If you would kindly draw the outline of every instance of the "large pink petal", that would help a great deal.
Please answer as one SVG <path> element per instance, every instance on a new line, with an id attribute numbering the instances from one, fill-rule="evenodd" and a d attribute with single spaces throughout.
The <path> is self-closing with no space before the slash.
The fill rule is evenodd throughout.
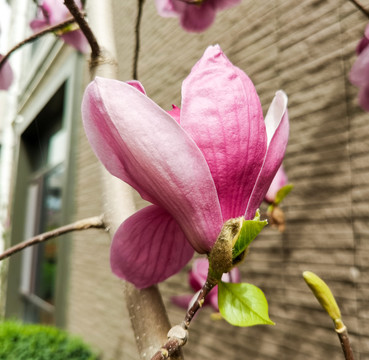
<path id="1" fill-rule="evenodd" d="M 261 168 L 266 151 L 267 139 L 260 101 L 251 80 L 239 69 L 231 64 L 218 45 L 208 48 L 199 62 L 195 65 L 190 74 L 183 83 L 182 92 L 181 125 L 192 137 L 205 156 L 216 186 L 224 220 L 244 215 L 248 201 Z"/>
<path id="2" fill-rule="evenodd" d="M 257 209 L 260 205 L 277 171 L 281 165 L 285 152 L 287 146 L 289 130 L 289 125 L 287 109 L 287 95 L 282 91 L 278 91 L 276 94 L 268 111 L 265 121 L 268 140 L 268 147 L 263 166 L 256 183 L 245 214 L 245 219 L 252 219 L 254 216 Z"/>
<path id="3" fill-rule="evenodd" d="M 82 115 L 87 136 L 97 156 L 111 173 L 130 184 L 147 200 L 165 209 L 175 218 L 196 251 L 203 253 L 209 251 L 217 238 L 222 225 L 221 213 L 215 187 L 209 169 L 201 152 L 193 141 L 171 116 L 138 90 L 128 84 L 110 79 L 97 78 L 86 89 L 82 104 Z"/>
<path id="4" fill-rule="evenodd" d="M 193 250 L 182 231 L 172 216 L 163 209 L 156 206 L 148 206 L 128 218 L 119 228 L 114 236 L 111 248 L 111 265 L 113 273 L 119 277 L 132 283 L 139 288 L 144 288 L 160 282 L 181 270 L 193 256 Z"/>
<path id="5" fill-rule="evenodd" d="M 7 90 L 10 86 L 13 80 L 13 72 L 11 67 L 7 60 L 5 61 L 0 70 L 0 90 Z M 1 61 L 3 57 L 1 54 L 0 57 L 0 61 Z"/>
<path id="6" fill-rule="evenodd" d="M 180 15 L 180 23 L 183 28 L 187 31 L 192 32 L 200 32 L 206 30 L 214 21 L 216 13 L 216 9 L 215 4 L 211 1 L 205 1 L 202 5 L 186 4 L 186 5 Z"/>

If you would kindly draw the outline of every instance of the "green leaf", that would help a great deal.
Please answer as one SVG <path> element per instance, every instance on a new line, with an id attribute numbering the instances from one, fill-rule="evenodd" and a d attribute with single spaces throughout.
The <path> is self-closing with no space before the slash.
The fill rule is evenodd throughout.
<path id="1" fill-rule="evenodd" d="M 249 326 L 264 324 L 274 325 L 274 322 L 270 320 L 268 313 L 268 304 L 264 294 L 259 288 L 251 284 L 243 283 L 230 283 L 220 282 L 218 290 L 218 303 L 220 312 L 227 322 L 235 326 L 240 326 L 244 327 Z"/>
<path id="2" fill-rule="evenodd" d="M 284 198 L 288 195 L 293 188 L 294 187 L 293 184 L 288 184 L 279 189 L 276 195 L 274 203 L 276 205 L 280 204 Z"/>
<path id="3" fill-rule="evenodd" d="M 232 260 L 236 259 L 239 255 L 243 253 L 245 250 L 267 224 L 267 220 L 260 221 L 260 213 L 258 209 L 253 220 L 244 220 L 239 234 L 237 239 L 233 247 L 232 252 Z"/>

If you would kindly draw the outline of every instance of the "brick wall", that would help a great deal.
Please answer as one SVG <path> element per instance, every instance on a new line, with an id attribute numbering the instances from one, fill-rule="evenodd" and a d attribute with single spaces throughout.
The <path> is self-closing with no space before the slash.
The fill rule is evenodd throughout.
<path id="1" fill-rule="evenodd" d="M 219 43 L 231 61 L 245 71 L 255 83 L 265 112 L 276 90 L 282 88 L 289 95 L 290 139 L 285 161 L 285 168 L 295 188 L 284 204 L 288 227 L 283 235 L 269 228 L 254 242 L 245 263 L 241 267 L 243 280 L 262 287 L 269 301 L 271 318 L 278 324 L 274 327 L 234 328 L 222 321 L 215 322 L 210 319 L 210 309 L 204 309 L 192 324 L 189 343 L 185 348 L 186 358 L 199 359 L 227 358 L 232 359 L 342 359 L 342 354 L 330 320 L 321 310 L 302 280 L 301 271 L 312 270 L 322 276 L 329 284 L 335 294 L 351 334 L 358 360 L 369 359 L 369 271 L 369 225 L 369 179 L 369 116 L 357 107 L 357 90 L 347 80 L 349 70 L 355 58 L 354 49 L 366 25 L 366 19 L 349 1 L 277 0 L 267 2 L 244 0 L 240 6 L 219 14 L 213 27 L 201 35 L 187 34 L 179 27 L 176 19 L 161 19 L 156 13 L 153 1 L 145 2 L 142 24 L 142 43 L 138 75 L 149 95 L 166 110 L 174 103 L 180 106 L 180 84 L 209 44 Z M 123 301 L 121 283 L 110 274 L 108 259 L 109 241 L 105 233 L 92 231 L 75 236 L 71 260 L 68 323 L 69 330 L 82 334 L 106 353 L 104 359 L 137 359 L 133 335 Z M 76 219 L 101 213 L 101 189 L 96 179 L 99 167 L 81 131 L 76 206 Z M 133 55 L 135 1 L 116 1 L 115 22 L 119 52 L 120 79 L 130 80 Z M 160 286 L 172 323 L 181 322 L 184 312 L 170 304 L 170 295 L 189 292 L 186 269 Z"/>

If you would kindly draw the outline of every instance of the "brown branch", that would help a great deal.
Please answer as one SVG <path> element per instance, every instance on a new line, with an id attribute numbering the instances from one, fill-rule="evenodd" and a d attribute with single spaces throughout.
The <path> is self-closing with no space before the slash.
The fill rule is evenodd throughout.
<path id="1" fill-rule="evenodd" d="M 24 45 L 30 43 L 34 41 L 40 37 L 48 33 L 57 31 L 62 29 L 71 24 L 75 23 L 75 18 L 71 17 L 69 18 L 63 22 L 46 28 L 32 35 L 21 42 L 17 44 L 7 52 L 1 60 L 0 63 L 0 69 L 12 53 L 23 46 Z"/>
<path id="2" fill-rule="evenodd" d="M 344 326 L 342 329 L 338 330 L 336 328 L 336 332 L 339 338 L 344 355 L 346 360 L 354 360 L 354 357 L 349 338 L 347 330 L 348 329 Z"/>
<path id="3" fill-rule="evenodd" d="M 217 283 L 217 281 L 213 280 L 208 277 L 199 294 L 196 300 L 192 306 L 188 309 L 186 313 L 185 318 L 181 325 L 174 326 L 168 333 L 168 340 L 154 355 L 151 360 L 164 360 L 175 354 L 179 351 L 181 347 L 185 345 L 187 341 L 188 332 L 187 331 L 189 327 L 194 316 L 204 303 L 206 297 L 213 288 Z"/>
<path id="4" fill-rule="evenodd" d="M 133 68 L 132 75 L 133 79 L 137 80 L 138 78 L 137 70 L 138 64 L 139 55 L 140 47 L 140 27 L 142 16 L 142 10 L 144 2 L 144 0 L 138 0 L 138 9 L 136 21 L 135 32 L 135 50 L 133 64 Z"/>
<path id="5" fill-rule="evenodd" d="M 101 52 L 100 47 L 93 32 L 85 19 L 83 14 L 73 0 L 64 0 L 65 7 L 67 7 L 82 31 L 89 43 L 91 48 L 91 56 L 92 60 L 96 59 L 100 56 Z"/>
<path id="6" fill-rule="evenodd" d="M 350 0 L 365 16 L 369 18 L 369 11 L 362 5 L 356 0 Z"/>
<path id="7" fill-rule="evenodd" d="M 103 218 L 103 216 L 97 216 L 95 217 L 87 218 L 55 229 L 51 231 L 40 234 L 32 238 L 18 244 L 6 250 L 4 253 L 0 254 L 0 261 L 15 254 L 16 253 L 28 247 L 44 242 L 48 240 L 70 232 L 84 230 L 91 228 L 106 228 Z"/>

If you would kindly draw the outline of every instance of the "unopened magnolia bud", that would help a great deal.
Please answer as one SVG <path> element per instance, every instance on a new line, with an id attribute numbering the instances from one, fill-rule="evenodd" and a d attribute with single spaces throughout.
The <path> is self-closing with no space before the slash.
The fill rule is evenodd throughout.
<path id="1" fill-rule="evenodd" d="M 321 305 L 335 322 L 335 323 L 340 325 L 341 321 L 336 321 L 341 319 L 341 315 L 340 310 L 332 293 L 330 289 L 326 283 L 319 277 L 315 274 L 309 271 L 303 272 L 303 277 L 305 281 L 310 288 L 317 299 Z"/>
<path id="2" fill-rule="evenodd" d="M 217 280 L 220 280 L 223 273 L 227 273 L 233 268 L 234 264 L 232 260 L 232 250 L 234 243 L 237 239 L 243 222 L 243 217 L 232 219 L 225 222 L 221 231 L 210 253 L 209 258 L 209 275 Z"/>

